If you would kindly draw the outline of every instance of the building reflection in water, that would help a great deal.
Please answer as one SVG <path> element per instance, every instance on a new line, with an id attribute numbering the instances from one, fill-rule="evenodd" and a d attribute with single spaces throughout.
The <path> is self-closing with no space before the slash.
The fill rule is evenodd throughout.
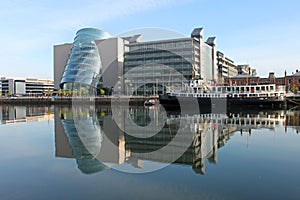
<path id="1" fill-rule="evenodd" d="M 26 106 L 18 105 L 0 105 L 0 124 L 8 124 L 24 122 L 33 122 L 47 120 L 52 120 L 54 119 L 53 108 L 54 107 L 30 105 Z"/>
<path id="2" fill-rule="evenodd" d="M 75 158 L 79 169 L 84 173 L 88 174 L 102 171 L 109 168 L 113 164 L 120 164 L 124 162 L 124 139 L 119 133 L 116 125 L 112 123 L 113 121 L 109 113 L 110 111 L 106 108 L 96 109 L 92 106 L 88 105 L 83 105 L 70 108 L 66 107 L 55 107 L 55 131 L 56 157 Z M 102 133 L 105 131 L 111 133 L 107 136 Z"/>
<path id="3" fill-rule="evenodd" d="M 168 113 L 165 123 L 159 133 L 149 138 L 139 138 L 125 133 L 121 130 L 130 130 L 132 124 L 122 123 L 122 119 L 128 114 L 136 124 L 147 127 L 151 119 L 160 120 L 160 107 L 153 107 L 150 109 L 139 107 L 130 108 L 127 113 L 121 113 L 117 116 L 112 117 L 111 109 L 107 108 L 96 108 L 92 106 L 82 106 L 77 108 L 55 107 L 55 125 L 56 157 L 75 158 L 79 169 L 84 173 L 90 173 L 99 172 L 109 168 L 115 164 L 119 165 L 125 163 L 137 168 L 144 168 L 144 161 L 151 161 L 161 163 L 170 163 L 181 147 L 180 142 L 172 146 L 168 151 L 158 155 L 146 153 L 155 151 L 169 144 L 175 137 L 179 129 L 186 131 L 186 134 L 192 134 L 192 142 L 190 146 L 175 162 L 179 164 L 190 165 L 196 173 L 205 174 L 206 159 L 210 163 L 217 163 L 218 149 L 226 145 L 227 142 L 234 133 L 242 133 L 251 134 L 251 129 L 256 129 L 265 128 L 273 130 L 278 127 L 293 127 L 297 132 L 299 125 L 299 117 L 300 115 L 298 111 L 265 111 L 249 112 L 244 114 L 241 112 L 229 112 L 226 114 L 204 114 L 180 116 L 178 113 Z M 80 125 L 81 132 L 84 132 L 83 136 L 79 134 L 79 127 L 75 125 Z M 145 129 L 144 134 L 150 131 Z M 182 137 L 183 142 L 186 138 Z M 119 126 L 123 126 L 120 130 Z"/>

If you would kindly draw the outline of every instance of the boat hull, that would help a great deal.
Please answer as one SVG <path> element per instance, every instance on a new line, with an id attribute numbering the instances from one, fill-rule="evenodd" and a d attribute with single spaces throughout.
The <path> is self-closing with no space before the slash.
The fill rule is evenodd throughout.
<path id="1" fill-rule="evenodd" d="M 197 102 L 199 107 L 207 107 L 205 108 L 214 107 L 221 107 L 246 106 L 267 107 L 281 107 L 286 104 L 285 103 L 285 99 L 281 99 L 276 97 L 270 97 L 262 98 L 252 97 L 236 98 L 232 97 L 214 98 L 205 97 L 207 98 L 201 97 L 181 97 L 166 95 L 160 95 L 159 98 L 159 102 L 165 107 L 178 107 L 183 104 L 188 105 L 194 106 L 196 104 L 193 102 Z"/>

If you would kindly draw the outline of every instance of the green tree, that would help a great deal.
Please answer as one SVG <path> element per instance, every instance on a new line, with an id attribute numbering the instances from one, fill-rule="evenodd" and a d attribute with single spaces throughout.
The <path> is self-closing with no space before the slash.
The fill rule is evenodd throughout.
<path id="1" fill-rule="evenodd" d="M 72 92 L 74 96 L 75 95 L 76 97 L 77 93 L 77 90 L 73 90 Z"/>
<path id="2" fill-rule="evenodd" d="M 294 85 L 291 87 L 291 91 L 296 94 L 298 91 L 298 87 Z"/>
<path id="3" fill-rule="evenodd" d="M 50 91 L 52 90 L 48 90 L 47 92 L 49 98 L 50 97 L 52 92 Z"/>
<path id="4" fill-rule="evenodd" d="M 100 90 L 100 95 L 104 95 L 105 94 L 105 90 L 101 89 Z"/>
<path id="5" fill-rule="evenodd" d="M 72 96 L 72 90 L 70 88 L 68 91 L 68 96 Z"/>
<path id="6" fill-rule="evenodd" d="M 87 95 L 88 94 L 88 90 L 86 89 L 85 89 L 82 91 L 84 95 Z"/>

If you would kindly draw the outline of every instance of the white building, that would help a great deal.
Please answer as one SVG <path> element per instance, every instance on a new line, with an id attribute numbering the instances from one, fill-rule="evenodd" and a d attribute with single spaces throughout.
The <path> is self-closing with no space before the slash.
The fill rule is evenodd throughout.
<path id="1" fill-rule="evenodd" d="M 40 96 L 44 94 L 46 94 L 50 92 L 52 93 L 54 87 L 54 83 L 53 80 L 44 79 L 30 78 L 18 78 L 6 77 L 2 77 L 0 81 L 2 86 L 1 91 L 2 91 L 2 95 L 25 96 Z"/>
<path id="2" fill-rule="evenodd" d="M 223 83 L 225 78 L 235 77 L 238 73 L 238 71 L 237 67 L 232 59 L 230 59 L 224 55 L 225 54 L 217 50 L 217 57 L 218 75 L 218 83 Z"/>

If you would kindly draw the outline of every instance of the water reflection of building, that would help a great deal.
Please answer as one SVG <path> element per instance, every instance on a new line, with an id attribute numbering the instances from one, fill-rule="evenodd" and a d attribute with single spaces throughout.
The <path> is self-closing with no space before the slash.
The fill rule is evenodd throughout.
<path id="1" fill-rule="evenodd" d="M 124 140 L 119 133 L 119 131 L 110 116 L 106 116 L 109 111 L 106 109 L 95 109 L 94 107 L 86 106 L 81 106 L 76 108 L 72 108 L 60 107 L 55 109 L 55 132 L 56 154 L 57 157 L 72 158 L 76 159 L 79 169 L 84 173 L 88 174 L 102 171 L 108 168 L 112 164 L 119 164 L 124 162 Z M 106 136 L 102 133 L 109 132 Z"/>
<path id="2" fill-rule="evenodd" d="M 25 106 L 5 105 L 0 105 L 0 123 L 2 124 L 6 124 L 22 122 L 30 122 L 48 120 L 52 120 L 54 117 L 53 111 L 53 107 L 37 106 Z"/>
<path id="3" fill-rule="evenodd" d="M 91 153 L 86 151 L 85 147 L 78 136 L 78 131 L 74 127 L 74 110 L 63 108 L 59 108 L 55 112 L 56 155 L 59 157 L 75 157 L 79 168 L 85 173 L 100 171 L 114 164 L 128 163 L 137 168 L 143 168 L 146 161 L 150 161 L 162 163 L 172 163 L 182 148 L 181 142 L 185 143 L 186 137 L 180 137 L 178 142 L 162 154 L 147 154 L 171 144 L 179 129 L 184 131 L 184 135 L 192 137 L 192 142 L 185 152 L 178 158 L 176 158 L 175 163 L 187 165 L 191 166 L 196 173 L 205 174 L 205 170 L 207 163 L 217 163 L 218 159 L 218 149 L 224 146 L 230 138 L 235 132 L 246 132 L 251 135 L 251 129 L 257 129 L 264 128 L 273 130 L 278 127 L 285 127 L 297 122 L 299 125 L 299 111 L 297 115 L 281 111 L 259 112 L 248 114 L 243 114 L 242 112 L 223 114 L 212 114 L 190 115 L 182 116 L 173 114 L 168 116 L 160 132 L 152 137 L 146 138 L 135 137 L 125 133 L 119 129 L 117 122 L 121 123 L 122 130 L 133 132 L 134 127 L 131 123 L 127 123 L 124 119 L 125 116 L 130 116 L 135 123 L 144 128 L 140 135 L 149 134 L 151 127 L 146 126 L 150 123 L 152 117 L 157 124 L 161 116 L 159 110 L 151 110 L 143 108 L 133 108 L 119 113 L 113 118 L 109 109 L 99 108 L 94 111 L 90 111 L 76 110 L 80 113 L 86 113 L 81 119 L 87 127 L 91 127 L 97 125 L 93 132 L 88 132 L 97 135 L 97 130 L 102 136 L 102 140 L 92 140 L 92 142 L 100 142 L 97 155 L 92 156 Z"/>
<path id="4" fill-rule="evenodd" d="M 171 121 L 167 120 L 162 129 L 159 133 L 152 137 L 143 139 L 131 136 L 132 135 L 125 134 L 126 160 L 130 162 L 136 160 L 147 160 L 164 163 L 172 163 L 175 159 L 175 163 L 189 165 L 191 165 L 195 172 L 198 173 L 205 174 L 205 160 L 207 159 L 213 163 L 217 163 L 217 151 L 218 127 L 213 127 L 209 126 L 200 128 L 199 129 L 194 126 L 194 122 L 189 120 L 180 121 L 172 121 L 175 123 L 168 123 Z M 138 110 L 135 110 L 133 116 L 138 124 L 142 124 L 141 121 L 146 125 L 147 116 L 149 115 L 149 110 L 142 109 Z M 180 143 L 184 144 L 191 135 L 192 138 L 190 146 L 186 149 L 182 155 L 178 157 L 178 153 L 184 148 Z M 167 145 L 169 145 L 169 148 L 165 150 L 163 154 L 149 154 L 146 152 L 152 152 L 161 149 Z M 179 128 L 184 134 L 179 136 L 179 143 L 170 144 L 171 142 L 177 135 Z M 145 127 L 144 133 L 151 132 L 152 127 Z M 158 115 L 154 111 L 153 115 Z M 131 132 L 130 127 L 125 130 L 130 130 Z"/>
<path id="5" fill-rule="evenodd" d="M 287 111 L 286 114 L 286 126 L 289 127 L 293 128 L 298 134 L 300 131 L 300 111 Z"/>

